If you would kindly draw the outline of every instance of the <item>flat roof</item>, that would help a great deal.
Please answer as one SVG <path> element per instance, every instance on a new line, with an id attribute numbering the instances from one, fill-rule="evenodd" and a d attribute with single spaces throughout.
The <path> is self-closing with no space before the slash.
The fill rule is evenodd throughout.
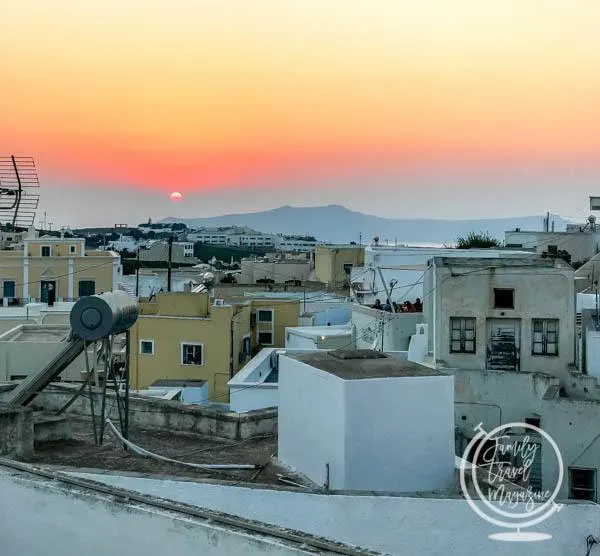
<path id="1" fill-rule="evenodd" d="M 160 379 L 151 384 L 151 388 L 174 388 L 197 387 L 201 387 L 206 384 L 206 380 L 196 379 L 187 380 L 167 379 Z"/>
<path id="2" fill-rule="evenodd" d="M 60 342 L 68 336 L 69 332 L 69 328 L 66 327 L 62 330 L 54 328 L 52 329 L 45 329 L 42 324 L 40 327 L 28 328 L 22 328 L 5 341 L 18 342 Z"/>
<path id="3" fill-rule="evenodd" d="M 297 327 L 293 327 L 287 328 L 287 332 L 301 336 L 311 338 L 319 336 L 332 337 L 343 337 L 349 335 L 352 331 L 350 327 L 344 326 L 337 326 L 319 326 Z"/>
<path id="4" fill-rule="evenodd" d="M 449 257 L 437 256 L 432 258 L 437 266 L 450 266 L 454 267 L 461 266 L 504 267 L 531 267 L 554 268 L 560 268 L 571 267 L 565 262 L 558 259 L 544 258 L 540 255 L 531 254 L 527 256 L 494 258 L 476 257 Z M 556 266 L 560 261 L 564 266 L 562 267 Z"/>
<path id="5" fill-rule="evenodd" d="M 447 374 L 432 368 L 402 359 L 391 357 L 383 353 L 371 350 L 339 349 L 341 350 L 320 351 L 303 354 L 294 354 L 290 357 L 336 376 L 345 380 L 354 380 L 380 378 L 401 377 L 447 376 Z"/>

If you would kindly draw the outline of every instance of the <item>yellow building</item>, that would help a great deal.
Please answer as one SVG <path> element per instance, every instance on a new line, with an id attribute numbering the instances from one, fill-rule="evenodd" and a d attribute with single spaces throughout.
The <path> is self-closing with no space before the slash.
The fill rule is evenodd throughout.
<path id="1" fill-rule="evenodd" d="M 84 238 L 39 237 L 33 230 L 23 239 L 22 250 L 0 251 L 0 278 L 1 284 L 0 295 L 4 305 L 27 303 L 34 301 L 47 302 L 48 292 L 53 289 L 56 301 L 73 301 L 82 296 L 114 290 L 122 271 L 120 255 L 110 251 L 86 251 Z"/>
<path id="2" fill-rule="evenodd" d="M 177 380 L 203 380 L 207 382 L 209 400 L 219 403 L 227 403 L 229 394 L 227 382 L 251 357 L 257 347 L 285 347 L 285 327 L 297 326 L 300 312 L 300 302 L 296 300 L 253 299 L 229 303 L 219 300 L 212 305 L 208 293 L 173 292 L 159 294 L 153 301 L 141 303 L 141 315 L 131 331 L 131 358 L 130 373 L 132 388 L 145 390 L 160 379 Z"/>
<path id="3" fill-rule="evenodd" d="M 315 276 L 316 280 L 322 283 L 339 287 L 347 285 L 349 281 L 350 272 L 353 267 L 362 267 L 364 264 L 364 246 L 352 245 L 325 245 L 315 247 L 314 256 L 314 262 Z"/>

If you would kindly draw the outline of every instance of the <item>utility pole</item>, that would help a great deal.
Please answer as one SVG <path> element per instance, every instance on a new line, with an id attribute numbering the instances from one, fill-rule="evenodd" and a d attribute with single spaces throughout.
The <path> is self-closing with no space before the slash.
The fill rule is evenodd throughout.
<path id="1" fill-rule="evenodd" d="M 172 270 L 172 249 L 173 245 L 174 237 L 175 236 L 171 235 L 168 240 L 168 258 L 167 281 L 167 292 L 171 292 Z"/>
<path id="2" fill-rule="evenodd" d="M 139 297 L 139 281 L 140 261 L 140 249 L 139 244 L 137 248 L 136 263 L 136 297 Z"/>

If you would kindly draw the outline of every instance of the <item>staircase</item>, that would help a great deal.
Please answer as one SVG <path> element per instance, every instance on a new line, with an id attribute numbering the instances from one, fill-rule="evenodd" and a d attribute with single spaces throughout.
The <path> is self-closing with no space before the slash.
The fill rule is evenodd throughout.
<path id="1" fill-rule="evenodd" d="M 137 296 L 133 287 L 126 284 L 120 283 L 117 284 L 117 289 L 125 292 L 135 297 Z"/>

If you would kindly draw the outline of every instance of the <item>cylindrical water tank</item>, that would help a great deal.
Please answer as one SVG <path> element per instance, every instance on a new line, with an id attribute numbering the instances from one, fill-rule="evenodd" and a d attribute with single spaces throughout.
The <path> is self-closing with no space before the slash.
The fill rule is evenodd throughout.
<path id="1" fill-rule="evenodd" d="M 70 316 L 71 327 L 75 336 L 88 341 L 94 341 L 111 335 L 123 333 L 134 325 L 139 315 L 139 306 L 136 298 L 122 291 L 115 291 L 106 293 L 83 297 L 78 300 L 71 311 Z"/>

